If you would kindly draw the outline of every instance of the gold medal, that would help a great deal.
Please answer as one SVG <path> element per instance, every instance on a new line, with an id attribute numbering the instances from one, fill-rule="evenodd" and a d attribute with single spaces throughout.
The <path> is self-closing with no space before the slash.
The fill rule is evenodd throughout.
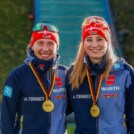
<path id="1" fill-rule="evenodd" d="M 93 105 L 90 110 L 91 116 L 94 117 L 98 117 L 100 113 L 100 109 L 99 108 L 96 104 L 97 104 L 97 99 L 98 99 L 101 86 L 101 85 L 103 78 L 103 74 L 100 74 L 99 81 L 98 79 L 97 89 L 95 89 L 97 90 L 93 89 L 92 79 L 90 75 L 90 69 L 89 71 L 87 66 L 86 70 L 87 68 L 87 74 L 89 86 L 90 88 L 89 87 L 90 91 L 93 101 Z"/>
<path id="2" fill-rule="evenodd" d="M 100 112 L 100 110 L 98 106 L 97 105 L 93 105 L 90 110 L 90 112 L 93 118 L 94 117 L 98 117 Z"/>
<path id="3" fill-rule="evenodd" d="M 54 70 L 54 71 L 51 84 L 49 91 L 48 93 L 47 90 L 43 84 L 42 80 L 41 79 L 35 69 L 33 64 L 30 62 L 29 64 L 31 69 L 37 80 L 40 86 L 46 97 L 46 101 L 42 104 L 42 107 L 45 112 L 49 112 L 53 111 L 54 107 L 54 103 L 50 100 L 49 99 L 53 89 L 55 81 L 56 75 L 56 70 Z"/>
<path id="4" fill-rule="evenodd" d="M 44 111 L 48 112 L 52 112 L 54 108 L 54 104 L 51 100 L 47 100 L 43 103 L 42 107 Z"/>

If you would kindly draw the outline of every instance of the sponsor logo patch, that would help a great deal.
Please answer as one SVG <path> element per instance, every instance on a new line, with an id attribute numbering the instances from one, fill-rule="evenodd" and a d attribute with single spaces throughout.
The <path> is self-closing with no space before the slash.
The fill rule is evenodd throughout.
<path id="1" fill-rule="evenodd" d="M 87 94 L 75 94 L 77 95 L 73 95 L 73 99 L 90 99 L 91 97 L 91 95 Z"/>
<path id="2" fill-rule="evenodd" d="M 66 96 L 64 95 L 58 95 L 60 96 L 56 96 L 53 98 L 58 99 L 66 99 Z"/>
<path id="3" fill-rule="evenodd" d="M 102 96 L 105 98 L 115 98 L 119 96 L 118 94 L 103 94 Z"/>
<path id="4" fill-rule="evenodd" d="M 59 88 L 57 89 L 53 89 L 53 92 L 56 93 L 65 93 L 66 92 L 66 88 Z"/>
<path id="5" fill-rule="evenodd" d="M 88 33 L 92 35 L 97 34 L 97 31 L 91 31 Z"/>
<path id="6" fill-rule="evenodd" d="M 117 63 L 113 66 L 117 69 L 121 68 L 120 67 L 120 64 Z"/>
<path id="7" fill-rule="evenodd" d="M 119 91 L 120 89 L 120 87 L 118 86 L 113 86 L 109 87 L 101 87 L 101 90 L 104 91 Z"/>
<path id="8" fill-rule="evenodd" d="M 114 85 L 115 81 L 115 76 L 113 75 L 111 75 L 107 77 L 106 82 L 107 85 Z"/>
<path id="9" fill-rule="evenodd" d="M 44 101 L 45 99 L 45 97 L 24 97 L 24 101 L 29 101 L 34 102 L 32 101 L 37 102 Z"/>
<path id="10" fill-rule="evenodd" d="M 55 82 L 56 80 L 56 85 L 59 87 L 61 87 L 63 83 L 62 84 L 62 79 L 60 77 L 56 77 Z"/>
<path id="11" fill-rule="evenodd" d="M 4 96 L 10 97 L 11 99 L 12 95 L 12 89 L 13 91 L 12 87 L 6 85 L 4 88 Z"/>

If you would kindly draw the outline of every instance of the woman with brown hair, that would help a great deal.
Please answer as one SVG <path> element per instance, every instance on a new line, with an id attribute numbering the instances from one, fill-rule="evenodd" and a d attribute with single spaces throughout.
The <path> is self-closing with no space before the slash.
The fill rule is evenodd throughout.
<path id="1" fill-rule="evenodd" d="M 42 21 L 35 24 L 33 28 L 29 44 L 27 50 L 27 57 L 22 65 L 14 68 L 9 75 L 6 81 L 4 86 L 3 95 L 1 115 L 1 134 L 64 134 L 66 130 L 65 123 L 66 98 L 65 80 L 65 76 L 67 69 L 65 66 L 59 64 L 60 57 L 58 53 L 59 45 L 59 35 L 57 26 L 52 23 L 44 21 Z"/>
<path id="2" fill-rule="evenodd" d="M 72 103 L 68 103 L 68 110 L 74 111 L 76 124 L 75 134 L 127 134 L 127 132 L 134 133 L 134 71 L 132 67 L 126 62 L 122 58 L 118 58 L 115 54 L 112 46 L 111 33 L 108 24 L 105 19 L 99 16 L 92 16 L 85 19 L 82 24 L 82 41 L 81 41 L 76 59 L 70 68 L 67 74 L 66 80 L 66 84 L 68 92 L 69 100 Z"/>

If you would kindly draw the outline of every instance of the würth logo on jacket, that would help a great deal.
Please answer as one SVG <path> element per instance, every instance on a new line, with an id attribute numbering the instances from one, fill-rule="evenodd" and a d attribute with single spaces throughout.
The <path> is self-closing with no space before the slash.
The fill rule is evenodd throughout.
<path id="1" fill-rule="evenodd" d="M 114 85 L 115 81 L 115 76 L 113 75 L 111 75 L 107 77 L 106 82 L 107 85 Z"/>
<path id="2" fill-rule="evenodd" d="M 62 79 L 60 77 L 56 77 L 55 80 L 56 85 L 59 87 L 61 87 L 63 83 L 62 84 Z"/>

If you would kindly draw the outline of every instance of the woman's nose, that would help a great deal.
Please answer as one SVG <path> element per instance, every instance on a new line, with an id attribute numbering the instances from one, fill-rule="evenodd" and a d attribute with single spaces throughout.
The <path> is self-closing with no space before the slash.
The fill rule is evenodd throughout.
<path id="1" fill-rule="evenodd" d="M 97 42 L 95 41 L 93 41 L 92 44 L 93 47 L 96 47 L 97 46 Z"/>
<path id="2" fill-rule="evenodd" d="M 48 50 L 48 44 L 45 43 L 43 46 L 43 50 Z"/>

